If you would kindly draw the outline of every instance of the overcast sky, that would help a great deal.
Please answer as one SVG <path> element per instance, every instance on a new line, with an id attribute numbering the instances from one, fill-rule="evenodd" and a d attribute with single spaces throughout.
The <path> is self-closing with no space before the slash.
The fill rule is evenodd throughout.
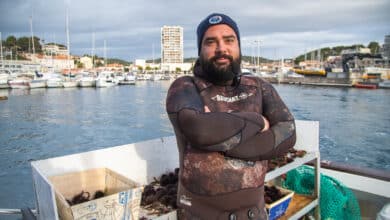
<path id="1" fill-rule="evenodd" d="M 69 4 L 71 54 L 77 55 L 91 54 L 92 46 L 92 33 L 95 33 L 95 51 L 97 55 L 103 56 L 104 40 L 106 40 L 107 56 L 132 61 L 136 59 L 149 59 L 160 57 L 160 28 L 164 25 L 177 25 L 184 27 L 184 57 L 197 57 L 196 34 L 196 27 L 202 19 L 212 12 L 221 12 L 229 15 L 237 22 L 240 29 L 242 50 L 244 55 L 257 56 L 257 45 L 255 41 L 260 40 L 260 55 L 269 58 L 293 57 L 315 48 L 340 45 L 362 44 L 366 45 L 371 41 L 376 41 L 383 45 L 384 36 L 390 34 L 390 0 L 284 0 L 144 0 L 24 0 L 0 0 L 0 30 L 3 40 L 12 34 L 16 37 L 30 36 L 29 16 L 33 15 L 33 34 L 48 42 L 56 42 L 66 45 L 66 9 Z"/>

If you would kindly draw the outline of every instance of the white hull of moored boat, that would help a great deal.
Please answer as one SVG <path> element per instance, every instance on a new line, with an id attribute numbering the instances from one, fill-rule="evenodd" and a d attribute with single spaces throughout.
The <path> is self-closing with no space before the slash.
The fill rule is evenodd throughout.
<path id="1" fill-rule="evenodd" d="M 70 88 L 77 87 L 78 86 L 78 82 L 76 81 L 66 81 L 64 82 L 63 83 L 63 87 L 66 88 Z"/>
<path id="2" fill-rule="evenodd" d="M 111 81 L 101 80 L 96 80 L 96 87 L 99 88 L 111 87 L 116 85 L 117 84 Z"/>
<path id="3" fill-rule="evenodd" d="M 46 85 L 46 80 L 38 79 L 40 80 L 33 80 L 30 82 L 29 83 L 29 87 L 30 89 L 39 88 L 44 88 L 48 85 Z"/>
<path id="4" fill-rule="evenodd" d="M 10 88 L 15 89 L 29 89 L 29 82 L 32 80 L 18 79 L 14 79 L 16 80 L 12 80 L 8 82 L 8 83 L 10 87 Z"/>
<path id="5" fill-rule="evenodd" d="M 91 80 L 85 79 L 81 79 L 79 82 L 79 87 L 95 87 L 96 83 L 95 79 L 89 79 Z"/>
<path id="6" fill-rule="evenodd" d="M 47 88 L 59 88 L 63 87 L 63 82 L 57 81 L 51 81 L 49 82 L 48 80 L 47 84 Z"/>
<path id="7" fill-rule="evenodd" d="M 6 89 L 10 88 L 9 83 L 8 85 L 8 80 L 1 81 L 0 79 L 0 89 Z"/>

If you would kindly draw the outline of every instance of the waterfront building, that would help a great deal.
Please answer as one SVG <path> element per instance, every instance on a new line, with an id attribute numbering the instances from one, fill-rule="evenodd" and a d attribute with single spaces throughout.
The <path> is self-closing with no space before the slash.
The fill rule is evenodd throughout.
<path id="1" fill-rule="evenodd" d="M 82 63 L 84 68 L 87 69 L 92 69 L 93 67 L 93 62 L 92 58 L 87 56 L 84 56 L 80 58 L 80 63 Z"/>
<path id="2" fill-rule="evenodd" d="M 42 45 L 42 49 L 45 54 L 50 55 L 68 55 L 68 51 L 66 47 L 65 46 L 52 43 L 50 43 Z"/>
<path id="3" fill-rule="evenodd" d="M 41 71 L 41 67 L 39 63 L 33 62 L 30 60 L 3 60 L 3 67 L 6 73 L 11 73 L 30 72 Z"/>
<path id="4" fill-rule="evenodd" d="M 163 26 L 161 29 L 161 63 L 166 64 L 172 63 L 173 64 L 183 63 L 183 28 L 179 26 Z"/>
<path id="5" fill-rule="evenodd" d="M 390 35 L 386 35 L 384 41 L 384 43 L 382 47 L 382 55 L 384 59 L 389 60 L 390 60 Z"/>
<path id="6" fill-rule="evenodd" d="M 358 48 L 350 49 L 345 49 L 341 51 L 341 55 L 352 54 L 370 54 L 371 52 L 370 48 L 367 48 L 362 47 Z"/>
<path id="7" fill-rule="evenodd" d="M 161 66 L 161 70 L 165 72 L 190 72 L 190 71 L 192 68 L 193 64 L 191 63 L 162 63 Z"/>
<path id="8" fill-rule="evenodd" d="M 41 67 L 41 71 L 45 71 L 43 72 L 50 71 L 59 72 L 65 69 L 74 69 L 75 66 L 73 57 L 71 56 L 69 60 L 67 55 L 63 55 L 49 56 L 38 54 L 40 55 L 35 55 L 35 59 L 37 63 L 39 63 Z"/>
<path id="9" fill-rule="evenodd" d="M 142 68 L 142 70 L 145 70 L 146 66 L 146 60 L 142 59 L 136 59 L 134 63 L 135 63 L 135 66 L 138 70 L 138 68 Z"/>

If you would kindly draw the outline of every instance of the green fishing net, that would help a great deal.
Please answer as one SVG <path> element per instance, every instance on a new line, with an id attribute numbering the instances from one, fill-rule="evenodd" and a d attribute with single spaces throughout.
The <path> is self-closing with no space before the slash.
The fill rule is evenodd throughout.
<path id="1" fill-rule="evenodd" d="M 320 181 L 320 207 L 321 219 L 333 219 L 337 220 L 341 219 L 354 220 L 361 220 L 359 204 L 352 191 L 347 187 L 334 178 L 321 174 Z M 314 168 L 305 165 L 297 168 L 297 169 L 289 171 L 283 184 L 285 188 L 292 190 L 299 194 L 312 194 L 314 189 L 314 184 L 315 180 L 314 173 Z"/>

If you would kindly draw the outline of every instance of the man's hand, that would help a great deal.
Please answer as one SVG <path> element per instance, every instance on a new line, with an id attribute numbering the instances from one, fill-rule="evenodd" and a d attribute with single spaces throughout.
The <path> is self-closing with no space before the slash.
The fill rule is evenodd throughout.
<path id="1" fill-rule="evenodd" d="M 263 115 L 262 117 L 264 121 L 264 128 L 260 131 L 263 132 L 269 129 L 269 122 Z"/>
<path id="2" fill-rule="evenodd" d="M 208 107 L 208 106 L 205 105 L 204 108 L 204 110 L 206 113 L 211 112 Z"/>

